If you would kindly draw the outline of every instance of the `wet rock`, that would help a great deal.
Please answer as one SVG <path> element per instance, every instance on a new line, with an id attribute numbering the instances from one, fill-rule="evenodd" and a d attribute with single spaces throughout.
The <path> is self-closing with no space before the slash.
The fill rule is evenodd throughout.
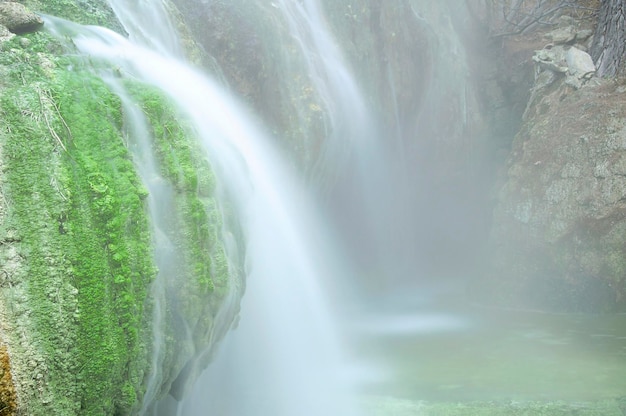
<path id="1" fill-rule="evenodd" d="M 32 32 L 38 30 L 44 23 L 41 17 L 30 11 L 26 7 L 19 3 L 13 2 L 0 2 L 0 25 L 4 26 L 11 32 L 17 34 Z"/>

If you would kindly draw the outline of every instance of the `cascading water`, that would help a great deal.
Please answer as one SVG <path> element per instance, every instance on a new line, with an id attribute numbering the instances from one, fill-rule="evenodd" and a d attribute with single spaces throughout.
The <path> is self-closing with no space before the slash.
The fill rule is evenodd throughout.
<path id="1" fill-rule="evenodd" d="M 182 59 L 183 53 L 178 34 L 170 18 L 168 11 L 168 3 L 163 0 L 156 1 L 148 0 L 140 0 L 131 2 L 116 0 L 109 0 L 108 2 L 125 29 L 128 32 L 130 40 L 136 43 L 145 45 L 166 56 L 174 56 Z M 158 30 L 152 29 L 158 26 Z"/>
<path id="2" fill-rule="evenodd" d="M 404 205 L 394 184 L 399 181 L 389 168 L 393 163 L 386 135 L 381 130 L 381 117 L 372 109 L 341 47 L 343 43 L 333 34 L 323 2 L 316 0 L 298 1 L 282 0 L 275 4 L 287 23 L 289 33 L 299 47 L 299 53 L 306 65 L 305 74 L 324 107 L 324 114 L 327 119 L 325 135 L 321 138 L 323 153 L 311 174 L 313 182 L 322 178 L 323 191 L 332 194 L 329 209 L 332 213 L 335 228 L 340 229 L 336 237 L 344 240 L 347 247 L 356 251 L 351 254 L 358 257 L 357 262 L 386 256 L 387 268 L 396 261 L 384 253 L 387 247 L 398 247 L 391 240 L 398 240 L 397 228 L 390 233 L 388 214 L 390 206 L 398 207 Z M 331 184 L 323 183 L 329 176 Z M 393 200 L 398 202 L 391 205 L 386 202 Z"/>
<path id="3" fill-rule="evenodd" d="M 333 163 L 345 162 L 350 152 L 365 151 L 371 147 L 371 143 L 366 143 L 374 138 L 373 121 L 361 93 L 337 43 L 328 27 L 322 7 L 318 0 L 308 0 L 304 2 L 281 0 L 277 5 L 288 24 L 290 34 L 299 46 L 301 54 L 307 66 L 308 77 L 325 108 L 324 113 L 329 119 L 327 135 L 323 143 L 325 150 L 323 159 L 324 169 L 328 169 L 329 158 L 340 158 Z"/>
<path id="4" fill-rule="evenodd" d="M 112 32 L 99 28 L 80 28 L 72 39 L 81 52 L 93 58 L 102 59 L 122 71 L 158 88 L 171 98 L 192 123 L 200 138 L 224 192 L 234 204 L 245 238 L 247 279 L 247 292 L 243 299 L 240 326 L 227 341 L 229 358 L 237 361 L 236 382 L 245 382 L 247 390 L 239 390 L 228 397 L 230 415 L 351 415 L 356 413 L 349 386 L 345 382 L 341 343 L 319 282 L 331 278 L 334 271 L 333 259 L 322 255 L 326 249 L 316 237 L 324 227 L 312 211 L 313 204 L 276 153 L 269 147 L 269 141 L 237 102 L 207 77 L 175 59 L 131 42 Z M 129 118 L 129 122 L 141 124 L 141 120 Z M 131 133 L 140 134 L 138 126 Z M 220 392 L 211 392 L 218 398 Z M 115 89 L 123 87 L 117 82 Z"/>
<path id="5" fill-rule="evenodd" d="M 596 318 L 505 312 L 495 313 L 468 307 L 458 288 L 438 287 L 431 275 L 426 282 L 415 256 L 440 256 L 445 262 L 455 259 L 435 241 L 447 233 L 453 234 L 473 220 L 464 215 L 464 199 L 439 188 L 426 169 L 445 169 L 459 160 L 449 155 L 466 144 L 465 135 L 472 122 L 473 90 L 468 81 L 468 58 L 450 16 L 457 1 L 408 0 L 387 5 L 359 2 L 371 15 L 366 27 L 380 31 L 366 48 L 375 65 L 350 68 L 345 39 L 335 20 L 359 22 L 356 9 L 342 15 L 340 7 L 311 0 L 278 0 L 258 8 L 274 9 L 293 40 L 305 69 L 297 69 L 300 85 L 310 86 L 324 108 L 323 154 L 312 171 L 312 183 L 330 178 L 330 203 L 319 211 L 331 213 L 338 237 L 329 238 L 307 185 L 302 185 L 246 110 L 224 89 L 180 60 L 179 42 L 162 1 L 130 3 L 110 1 L 130 36 L 131 42 L 101 28 L 77 28 L 72 38 L 81 52 L 116 69 L 112 77 L 103 76 L 124 102 L 129 140 L 141 176 L 151 194 L 149 200 L 161 280 L 179 263 L 164 226 L 171 190 L 160 185 L 149 151 L 139 143 L 148 137 L 145 117 L 137 110 L 119 77 L 130 76 L 162 90 L 191 122 L 220 181 L 219 194 L 232 203 L 244 233 L 247 288 L 237 328 L 228 334 L 216 352 L 209 348 L 198 355 L 215 355 L 211 365 L 182 402 L 159 400 L 162 330 L 164 286 L 154 285 L 153 372 L 147 376 L 142 415 L 319 416 L 421 414 L 425 400 L 453 401 L 454 413 L 466 408 L 456 400 L 488 400 L 487 414 L 494 414 L 492 403 L 513 398 L 577 397 L 589 390 L 587 379 L 608 379 L 589 397 L 623 394 L 623 342 L 621 317 L 596 329 Z M 336 259 L 345 255 L 340 239 L 352 246 L 362 269 L 392 283 L 373 287 L 372 309 L 357 309 L 357 323 L 350 328 L 351 353 L 346 355 L 325 287 L 354 273 Z M 374 371 L 359 375 L 361 384 L 354 386 L 352 360 L 363 359 Z M 611 356 L 582 354 L 580 346 L 593 351 L 606 347 Z M 397 39 L 421 39 L 423 43 L 411 49 Z M 225 317 L 215 337 L 226 330 L 232 314 L 222 311 Z M 368 76 L 380 83 L 363 94 Z M 371 277 L 361 272 L 355 292 Z M 353 398 L 363 399 L 368 408 L 361 412 Z M 276 88 L 292 87 L 285 76 Z M 192 331 L 185 324 L 181 335 L 189 339 Z M 239 300 L 233 291 L 230 307 Z M 353 32 L 351 42 L 361 41 Z M 571 387 L 573 378 L 583 381 Z"/>

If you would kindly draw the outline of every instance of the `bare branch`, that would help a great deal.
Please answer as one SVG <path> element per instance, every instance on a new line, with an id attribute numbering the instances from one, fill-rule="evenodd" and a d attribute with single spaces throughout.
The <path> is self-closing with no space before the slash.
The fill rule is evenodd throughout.
<path id="1" fill-rule="evenodd" d="M 533 3 L 526 0 L 494 0 L 493 6 L 502 11 L 501 24 L 496 26 L 500 26 L 500 32 L 492 35 L 495 38 L 518 35 L 526 32 L 538 25 L 548 26 L 553 24 L 554 19 L 565 11 L 578 13 L 579 18 L 587 16 L 593 16 L 597 11 L 597 9 L 582 4 L 578 1 L 570 0 L 537 0 Z"/>

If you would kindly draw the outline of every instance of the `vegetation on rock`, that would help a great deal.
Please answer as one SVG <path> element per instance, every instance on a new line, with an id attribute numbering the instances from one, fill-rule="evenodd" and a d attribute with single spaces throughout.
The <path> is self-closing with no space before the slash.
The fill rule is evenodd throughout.
<path id="1" fill-rule="evenodd" d="M 176 268 L 175 275 L 165 277 L 167 303 L 175 306 L 167 309 L 165 321 L 167 355 L 164 359 L 168 364 L 162 377 L 164 390 L 180 398 L 185 388 L 209 362 L 205 352 L 211 351 L 214 341 L 222 337 L 224 332 L 215 331 L 215 318 L 229 289 L 237 291 L 237 265 L 229 264 L 221 237 L 227 222 L 229 230 L 234 230 L 232 219 L 222 217 L 224 211 L 228 215 L 228 207 L 220 207 L 217 202 L 215 177 L 195 133 L 183 114 L 177 112 L 171 102 L 153 87 L 129 81 L 126 87 L 138 102 L 149 122 L 153 137 L 152 149 L 161 175 L 172 185 L 174 196 L 167 224 L 160 224 L 174 246 Z M 181 318 L 188 329 L 181 328 Z"/>
<path id="2" fill-rule="evenodd" d="M 156 276 L 152 230 L 146 204 L 147 191 L 138 175 L 124 135 L 124 120 L 121 101 L 95 74 L 89 63 L 78 57 L 64 57 L 65 47 L 43 32 L 16 37 L 2 44 L 0 92 L 0 179 L 3 207 L 0 213 L 0 262 L 3 341 L 8 345 L 13 381 L 19 396 L 18 411 L 28 414 L 95 415 L 137 413 L 144 394 L 146 378 L 154 371 L 166 373 L 160 393 L 164 395 L 190 362 L 220 336 L 213 333 L 213 321 L 229 283 L 229 265 L 219 239 L 223 222 L 214 197 L 215 187 L 213 175 L 190 129 L 176 120 L 179 115 L 160 93 L 138 84 L 128 86 L 142 99 L 145 112 L 152 122 L 156 141 L 154 145 L 163 176 L 177 190 L 174 220 L 175 242 L 183 260 L 179 278 L 172 281 L 167 314 L 179 307 L 195 335 L 190 341 L 178 341 L 177 317 L 170 318 L 166 357 L 160 369 L 150 368 L 153 300 L 150 288 Z"/>
<path id="3" fill-rule="evenodd" d="M 32 414 L 45 414 L 54 406 L 56 414 L 112 414 L 131 410 L 140 398 L 146 359 L 146 348 L 143 330 L 146 326 L 144 308 L 148 287 L 156 272 L 152 262 L 150 234 L 144 204 L 145 190 L 139 181 L 121 136 L 120 102 L 102 83 L 78 62 L 53 58 L 45 53 L 52 43 L 43 32 L 30 35 L 30 46 L 22 50 L 18 39 L 6 45 L 2 58 L 10 83 L 4 86 L 1 103 L 6 139 L 3 144 L 4 195 L 11 203 L 2 230 L 11 234 L 22 265 L 11 278 L 12 284 L 4 300 L 14 305 L 20 326 L 28 329 L 28 335 L 12 343 L 11 356 L 21 360 L 33 355 L 39 357 L 39 363 L 33 360 L 14 366 L 18 377 L 30 378 L 38 388 L 30 390 L 20 381 L 21 404 Z"/>
<path id="4" fill-rule="evenodd" d="M 32 10 L 41 13 L 63 18 L 78 23 L 86 25 L 96 25 L 106 27 L 121 33 L 125 33 L 111 8 L 106 0 L 21 0 L 25 5 Z"/>

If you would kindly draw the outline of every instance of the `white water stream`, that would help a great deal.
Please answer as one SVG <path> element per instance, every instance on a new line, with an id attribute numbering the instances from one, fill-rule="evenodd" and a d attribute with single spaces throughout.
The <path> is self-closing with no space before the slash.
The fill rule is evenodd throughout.
<path id="1" fill-rule="evenodd" d="M 137 0 L 133 1 L 115 0 L 108 0 L 108 2 L 125 29 L 128 33 L 130 41 L 136 44 L 146 46 L 164 56 L 170 56 L 182 59 L 183 55 L 183 50 L 180 42 L 180 38 L 169 15 L 168 1 L 160 0 Z"/>
<path id="2" fill-rule="evenodd" d="M 338 44 L 326 22 L 323 8 L 318 0 L 306 0 L 302 2 L 290 0 L 281 0 L 276 3 L 288 25 L 290 34 L 300 48 L 300 52 L 307 67 L 308 77 L 324 106 L 324 114 L 331 119 L 327 131 L 328 136 L 323 144 L 326 148 L 324 158 L 327 165 L 330 158 L 342 158 L 342 163 L 350 153 L 364 151 L 371 148 L 371 142 L 375 137 L 373 129 L 374 121 L 360 90 Z"/>
<path id="3" fill-rule="evenodd" d="M 287 24 L 290 36 L 298 47 L 298 52 L 306 66 L 304 74 L 324 107 L 323 112 L 328 121 L 326 136 L 322 138 L 322 157 L 312 173 L 313 179 L 331 177 L 331 183 L 325 188 L 330 194 L 328 208 L 337 239 L 343 243 L 352 263 L 372 274 L 377 274 L 384 269 L 390 275 L 402 274 L 398 269 L 398 251 L 413 249 L 401 236 L 408 231 L 411 213 L 402 209 L 410 209 L 404 184 L 407 179 L 406 173 L 398 163 L 402 158 L 401 152 L 394 152 L 390 135 L 382 126 L 381 115 L 375 112 L 342 49 L 342 42 L 334 33 L 322 0 L 281 0 L 274 3 Z M 359 283 L 351 282 L 347 276 L 342 276 L 343 292 L 356 294 L 353 299 L 343 298 L 342 302 L 358 301 L 361 290 L 369 284 L 362 277 Z M 280 88 L 290 88 L 288 83 Z"/>

